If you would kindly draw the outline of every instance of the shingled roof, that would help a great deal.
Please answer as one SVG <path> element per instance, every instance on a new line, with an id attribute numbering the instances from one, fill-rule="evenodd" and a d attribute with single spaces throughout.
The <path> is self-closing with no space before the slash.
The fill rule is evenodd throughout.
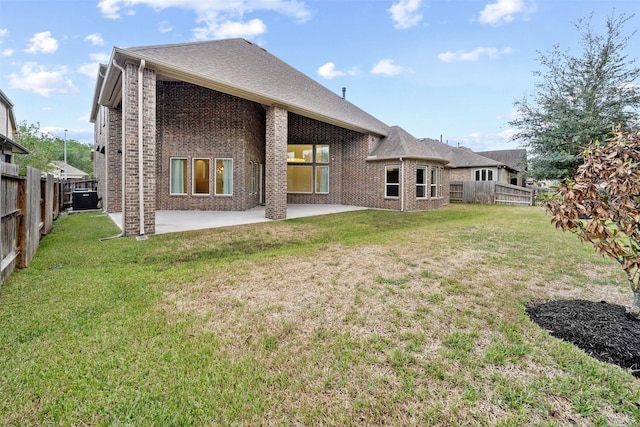
<path id="1" fill-rule="evenodd" d="M 119 101 L 120 70 L 111 65 L 114 61 L 122 66 L 127 60 L 137 63 L 144 59 L 146 67 L 157 70 L 158 79 L 177 79 L 260 103 L 267 106 L 280 106 L 291 112 L 348 129 L 385 136 L 388 131 L 387 125 L 354 105 L 260 47 L 244 39 L 237 38 L 202 42 L 125 48 L 115 48 L 105 76 L 97 97 L 97 104 L 114 107 Z"/>
<path id="2" fill-rule="evenodd" d="M 492 159 L 508 166 L 520 172 L 526 170 L 527 164 L 527 153 L 526 149 L 512 149 L 508 150 L 501 150 L 477 152 L 479 154 L 485 157 Z"/>
<path id="3" fill-rule="evenodd" d="M 415 138 L 405 130 L 398 126 L 393 126 L 389 128 L 389 134 L 378 143 L 373 149 L 367 160 L 379 160 L 405 158 L 411 158 L 440 161 L 447 164 L 447 160 L 440 155 L 431 148 L 428 141 Z"/>
<path id="4" fill-rule="evenodd" d="M 504 166 L 505 164 L 481 155 L 480 155 L 465 147 L 456 147 L 445 144 L 433 139 L 429 139 L 428 142 L 430 147 L 441 156 L 450 161 L 450 167 L 497 167 Z"/>

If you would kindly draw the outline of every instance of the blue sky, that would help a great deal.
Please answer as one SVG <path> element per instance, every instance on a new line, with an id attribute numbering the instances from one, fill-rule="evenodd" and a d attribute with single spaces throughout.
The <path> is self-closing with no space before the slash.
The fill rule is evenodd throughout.
<path id="1" fill-rule="evenodd" d="M 507 124 L 514 113 L 513 102 L 532 92 L 535 70 L 543 70 L 536 60 L 539 52 L 549 52 L 555 44 L 577 53 L 581 50 L 574 22 L 593 13 L 593 26 L 603 32 L 605 19 L 613 13 L 637 14 L 625 27 L 626 35 L 640 26 L 640 0 L 90 0 L 0 0 L 0 87 L 12 101 L 17 121 L 39 122 L 42 130 L 61 137 L 68 128 L 67 138 L 93 143 L 93 126 L 88 120 L 99 62 L 107 63 L 113 47 L 128 47 L 238 37 L 249 39 L 338 94 L 346 87 L 346 99 L 388 124 L 401 126 L 416 137 L 442 138 L 451 145 L 461 144 L 478 151 L 519 147 L 508 139 L 513 131 Z M 629 43 L 628 57 L 640 59 L 640 33 Z"/>

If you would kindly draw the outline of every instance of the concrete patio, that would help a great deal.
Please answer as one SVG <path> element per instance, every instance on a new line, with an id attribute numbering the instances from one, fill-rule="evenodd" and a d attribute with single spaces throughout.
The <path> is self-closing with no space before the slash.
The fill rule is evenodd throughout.
<path id="1" fill-rule="evenodd" d="M 259 206 L 246 211 L 198 211 L 166 210 L 156 211 L 156 227 L 155 234 L 162 234 L 174 232 L 222 227 L 272 221 L 272 220 L 265 218 L 265 206 Z M 287 219 L 322 215 L 368 209 L 363 207 L 336 205 L 304 205 L 288 204 L 287 209 Z M 122 230 L 122 213 L 112 213 L 108 215 L 116 225 Z"/>

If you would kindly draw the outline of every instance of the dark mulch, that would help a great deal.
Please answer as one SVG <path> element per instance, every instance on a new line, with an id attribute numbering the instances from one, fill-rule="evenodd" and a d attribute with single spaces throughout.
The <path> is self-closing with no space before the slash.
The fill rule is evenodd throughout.
<path id="1" fill-rule="evenodd" d="M 530 303 L 526 309 L 526 313 L 536 324 L 549 331 L 552 335 L 575 345 L 596 359 L 626 368 L 630 368 L 636 377 L 640 377 L 640 322 L 626 313 L 625 307 L 605 302 L 595 302 L 583 300 L 554 300 L 541 303 Z"/>

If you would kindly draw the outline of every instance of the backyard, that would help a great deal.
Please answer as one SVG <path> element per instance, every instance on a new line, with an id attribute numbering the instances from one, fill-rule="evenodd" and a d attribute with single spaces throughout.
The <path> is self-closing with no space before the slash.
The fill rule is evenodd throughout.
<path id="1" fill-rule="evenodd" d="M 369 210 L 233 227 L 151 236 L 145 241 L 127 238 L 98 241 L 119 231 L 104 214 L 90 213 L 62 216 L 43 240 L 30 268 L 15 272 L 0 291 L 0 425 L 502 425 L 640 425 L 640 382 L 626 369 L 599 361 L 532 322 L 524 311 L 528 303 L 560 299 L 582 299 L 628 305 L 631 295 L 626 277 L 617 264 L 600 256 L 572 235 L 555 230 L 542 208 L 454 204 L 440 211 L 406 213 Z"/>

